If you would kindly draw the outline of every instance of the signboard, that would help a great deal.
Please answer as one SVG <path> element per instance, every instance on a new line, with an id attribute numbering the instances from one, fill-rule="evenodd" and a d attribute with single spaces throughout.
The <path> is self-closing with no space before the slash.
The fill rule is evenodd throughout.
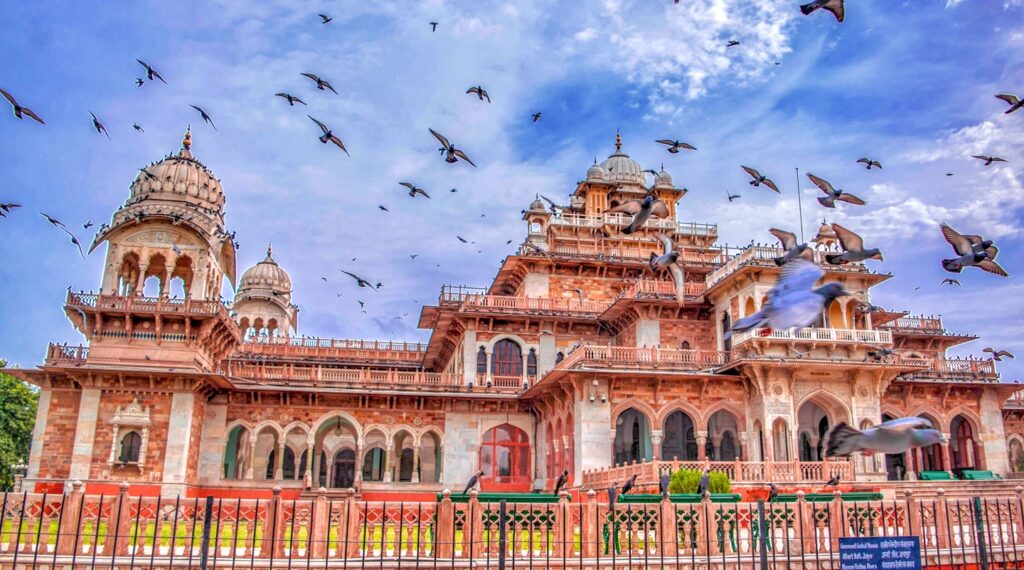
<path id="1" fill-rule="evenodd" d="M 921 570 L 920 543 L 918 537 L 877 537 L 839 538 L 840 570 Z"/>

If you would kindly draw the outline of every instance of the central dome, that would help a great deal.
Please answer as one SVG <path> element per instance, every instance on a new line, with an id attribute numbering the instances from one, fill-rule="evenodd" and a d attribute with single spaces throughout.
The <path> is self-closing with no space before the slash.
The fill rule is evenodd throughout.
<path id="1" fill-rule="evenodd" d="M 220 212 L 225 202 L 223 188 L 213 173 L 200 162 L 194 158 L 190 151 L 191 143 L 191 134 L 189 130 L 186 134 L 180 151 L 141 170 L 131 186 L 130 202 L 148 199 L 176 202 L 188 202 Z"/>
<path id="2" fill-rule="evenodd" d="M 615 182 L 627 184 L 637 184 L 643 186 L 645 185 L 644 173 L 640 164 L 621 151 L 621 137 L 617 133 L 616 138 L 616 151 L 600 164 L 601 168 L 606 172 L 606 179 L 611 182 Z"/>

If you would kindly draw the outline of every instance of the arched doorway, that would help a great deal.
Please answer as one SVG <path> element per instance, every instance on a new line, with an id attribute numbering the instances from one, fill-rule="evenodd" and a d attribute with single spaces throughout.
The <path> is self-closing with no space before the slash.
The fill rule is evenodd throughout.
<path id="1" fill-rule="evenodd" d="M 334 487 L 336 476 L 334 469 L 337 453 L 346 448 L 352 451 L 355 462 L 353 466 L 353 477 L 358 470 L 356 466 L 359 458 L 355 456 L 355 450 L 358 443 L 357 429 L 350 421 L 339 415 L 322 422 L 314 435 L 314 458 L 313 473 L 317 473 L 318 485 L 324 487 Z"/>
<path id="2" fill-rule="evenodd" d="M 694 424 L 690 416 L 680 409 L 671 413 L 665 420 L 663 428 L 663 437 L 661 455 L 661 460 L 669 460 L 678 459 L 684 461 L 693 461 L 697 459 L 697 443 L 695 437 Z"/>
<path id="3" fill-rule="evenodd" d="M 705 454 L 710 460 L 719 461 L 734 461 L 739 456 L 736 444 L 736 435 L 738 431 L 738 423 L 736 418 L 731 412 L 720 410 L 711 415 L 708 421 L 708 438 L 706 444 Z"/>
<path id="4" fill-rule="evenodd" d="M 981 462 L 978 456 L 979 451 L 974 428 L 969 420 L 964 415 L 956 415 L 949 426 L 953 436 L 950 445 L 950 451 L 953 471 L 958 475 L 964 470 L 978 469 Z"/>
<path id="5" fill-rule="evenodd" d="M 919 474 L 922 471 L 940 471 L 944 470 L 941 444 L 937 443 L 926 447 L 921 447 L 918 452 L 921 459 L 921 463 L 917 470 Z M 936 427 L 940 424 L 933 418 L 923 414 L 919 416 L 931 422 L 931 425 Z"/>
<path id="6" fill-rule="evenodd" d="M 1020 439 L 1013 438 L 1008 444 L 1009 466 L 1012 472 L 1017 472 L 1024 471 L 1024 443 L 1022 443 Z"/>
<path id="7" fill-rule="evenodd" d="M 790 430 L 786 421 L 781 418 L 777 418 L 772 425 L 772 438 L 775 461 L 790 461 Z"/>
<path id="8" fill-rule="evenodd" d="M 250 432 L 244 425 L 236 425 L 229 433 L 225 449 L 224 466 L 223 475 L 225 479 L 242 479 L 246 472 L 250 443 Z"/>
<path id="9" fill-rule="evenodd" d="M 480 449 L 480 469 L 483 473 L 481 488 L 489 488 L 488 490 L 514 491 L 524 491 L 529 489 L 531 483 L 530 444 L 526 432 L 510 424 L 502 424 L 485 432 Z"/>
<path id="10" fill-rule="evenodd" d="M 332 487 L 337 488 L 350 488 L 354 487 L 355 479 L 355 473 L 356 455 L 354 450 L 350 448 L 343 448 L 335 453 L 333 460 L 333 472 Z"/>
<path id="11" fill-rule="evenodd" d="M 849 422 L 844 406 L 831 396 L 824 393 L 818 393 L 803 402 L 797 410 L 797 429 L 800 445 L 798 452 L 800 461 L 822 461 L 824 457 L 824 452 L 827 442 L 827 436 L 831 428 L 840 422 Z"/>
<path id="12" fill-rule="evenodd" d="M 634 408 L 629 408 L 620 414 L 616 420 L 616 428 L 614 444 L 615 464 L 622 465 L 651 459 L 650 429 L 646 417 Z"/>

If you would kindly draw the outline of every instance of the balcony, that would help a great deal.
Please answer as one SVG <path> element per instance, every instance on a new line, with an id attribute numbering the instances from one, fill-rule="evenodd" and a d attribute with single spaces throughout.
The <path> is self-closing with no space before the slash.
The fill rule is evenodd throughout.
<path id="1" fill-rule="evenodd" d="M 906 333 L 916 333 L 916 332 L 933 334 L 942 333 L 944 329 L 943 328 L 941 317 L 903 316 L 884 326 L 890 329 L 894 329 Z"/>
<path id="2" fill-rule="evenodd" d="M 627 261 L 640 262 L 645 264 L 649 261 L 650 253 L 656 251 L 660 253 L 661 249 L 651 241 L 623 242 L 612 245 L 602 243 L 596 244 L 564 244 L 552 239 L 545 250 L 539 254 L 549 257 L 572 259 L 589 259 L 601 261 Z M 716 265 L 723 262 L 722 254 L 716 250 L 699 251 L 684 247 L 680 253 L 679 263 L 683 265 Z M 521 256 L 530 255 L 538 255 L 538 249 L 523 244 L 517 254 Z"/>
<path id="3" fill-rule="evenodd" d="M 864 330 L 819 328 L 781 329 L 756 328 L 735 333 L 732 338 L 732 346 L 736 347 L 749 342 L 761 342 L 770 343 L 780 341 L 786 343 L 839 344 L 853 344 L 886 345 L 892 344 L 892 333 L 886 330 Z"/>
<path id="4" fill-rule="evenodd" d="M 149 313 L 173 314 L 203 316 L 212 316 L 220 314 L 227 315 L 227 308 L 219 301 L 171 298 L 110 295 L 91 293 L 76 293 L 69 291 L 67 296 L 66 305 L 73 308 L 84 309 L 98 309 L 104 312 Z"/>
<path id="5" fill-rule="evenodd" d="M 549 226 L 560 227 L 600 229 L 607 225 L 619 227 L 629 225 L 632 220 L 632 216 L 621 214 L 605 214 L 596 216 L 574 216 L 570 215 L 554 216 L 549 221 Z M 669 218 L 657 218 L 651 217 L 645 225 L 646 229 L 668 231 L 679 234 L 701 237 L 717 237 L 717 225 L 693 222 L 682 222 Z"/>
<path id="6" fill-rule="evenodd" d="M 819 485 L 837 473 L 842 481 L 854 481 L 853 461 L 843 460 L 813 461 L 678 461 L 656 460 L 587 471 L 583 471 L 582 484 L 584 488 L 604 489 L 616 485 L 637 475 L 636 483 L 640 489 L 656 489 L 661 475 L 684 469 L 716 471 L 726 473 L 732 483 L 812 483 Z"/>
<path id="7" fill-rule="evenodd" d="M 780 257 L 785 253 L 780 247 L 762 246 L 748 246 L 725 261 L 723 265 L 709 274 L 706 279 L 706 284 L 709 289 L 740 269 L 747 266 L 770 267 L 777 267 L 774 261 L 775 258 Z M 813 250 L 814 261 L 824 267 L 827 271 L 859 273 L 869 271 L 863 263 L 854 263 L 843 265 L 833 265 L 826 262 L 825 255 L 835 253 Z"/>
<path id="8" fill-rule="evenodd" d="M 999 382 L 999 376 L 993 360 L 962 359 L 926 359 L 928 369 L 903 376 L 903 380 L 950 382 Z"/>
<path id="9" fill-rule="evenodd" d="M 596 345 L 580 345 L 554 368 L 562 370 L 579 369 L 583 368 L 665 370 L 679 370 L 684 371 L 705 370 L 721 366 L 727 361 L 728 353 L 719 351 L 707 351 L 692 349 L 671 349 L 661 348 L 604 346 Z"/>
<path id="10" fill-rule="evenodd" d="M 45 365 L 50 366 L 64 366 L 68 365 L 79 366 L 85 363 L 88 360 L 89 346 L 71 346 L 64 344 L 49 343 L 48 347 Z"/>
<path id="11" fill-rule="evenodd" d="M 375 361 L 380 362 L 405 362 L 418 364 L 423 358 L 427 347 L 426 343 L 367 340 L 339 339 L 311 337 L 266 337 L 250 339 L 239 345 L 236 354 L 251 356 L 263 356 L 275 358 L 301 358 Z"/>
<path id="12" fill-rule="evenodd" d="M 582 313 L 595 317 L 609 307 L 609 303 L 574 299 L 523 297 L 485 294 L 485 289 L 446 285 L 442 288 L 439 304 L 443 306 L 457 305 L 461 312 L 508 313 L 578 314 Z"/>
<path id="13" fill-rule="evenodd" d="M 640 279 L 634 283 L 620 294 L 618 298 L 631 298 L 635 299 L 650 298 L 663 298 L 668 297 L 675 299 L 676 291 L 674 282 L 666 281 L 644 279 Z M 698 297 L 702 295 L 706 289 L 705 283 L 701 282 L 684 282 L 684 297 Z"/>

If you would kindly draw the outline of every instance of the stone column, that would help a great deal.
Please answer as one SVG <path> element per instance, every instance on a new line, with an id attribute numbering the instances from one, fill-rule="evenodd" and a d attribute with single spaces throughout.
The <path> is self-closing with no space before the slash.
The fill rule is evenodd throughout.
<path id="1" fill-rule="evenodd" d="M 912 456 L 911 464 L 907 466 L 907 476 L 908 480 L 919 480 L 919 472 L 923 471 L 923 460 L 921 448 L 915 446 L 908 455 L 907 459 L 910 461 Z"/>
<path id="2" fill-rule="evenodd" d="M 722 435 L 716 435 L 711 437 L 712 443 L 712 460 L 719 461 L 721 460 L 721 445 Z"/>
<path id="3" fill-rule="evenodd" d="M 574 464 L 571 469 L 581 481 L 584 471 L 609 467 L 613 464 L 614 441 L 615 433 L 611 425 L 611 405 L 598 397 L 593 403 L 586 398 L 582 400 L 574 399 L 574 411 L 573 416 L 575 437 L 573 439 L 574 448 L 573 457 Z M 608 389 L 605 385 L 598 388 L 599 393 Z"/>
<path id="4" fill-rule="evenodd" d="M 284 476 L 283 473 L 283 468 L 286 444 L 283 439 L 278 441 L 277 452 L 275 455 L 274 479 L 276 481 L 282 481 Z"/>
<path id="5" fill-rule="evenodd" d="M 48 416 L 52 394 L 52 390 L 44 387 L 39 391 L 37 409 L 34 427 L 32 433 L 32 437 L 26 475 L 26 478 L 31 480 L 37 478 L 42 460 L 44 440 L 43 438 L 48 420 Z"/>
<path id="6" fill-rule="evenodd" d="M 198 470 L 199 482 L 205 484 L 216 484 L 224 477 L 224 462 L 227 440 L 227 400 L 225 395 L 217 395 L 207 402 L 204 411 Z M 239 478 L 241 466 L 237 466 L 235 478 Z M 240 437 L 237 445 L 245 445 Z"/>
<path id="7" fill-rule="evenodd" d="M 89 480 L 98 418 L 98 411 L 101 394 L 101 390 L 96 388 L 83 388 L 81 392 L 78 415 L 69 473 L 69 480 Z"/>
<path id="8" fill-rule="evenodd" d="M 742 431 L 738 433 L 737 442 L 738 447 L 737 454 L 737 458 L 741 461 L 748 461 L 752 459 L 749 452 L 748 447 L 750 445 L 748 442 L 748 432 Z"/>
<path id="9" fill-rule="evenodd" d="M 704 461 L 707 459 L 706 448 L 708 433 L 707 431 L 697 431 L 695 437 L 697 444 L 697 453 L 699 461 Z"/>
<path id="10" fill-rule="evenodd" d="M 663 430 L 652 430 L 651 434 L 652 446 L 653 460 L 657 461 L 662 460 L 662 452 Z"/>
<path id="11" fill-rule="evenodd" d="M 314 441 L 307 441 L 306 458 L 306 470 L 303 476 L 304 484 L 306 488 L 312 488 L 314 485 L 315 478 L 318 472 L 313 470 L 314 454 Z"/>
<path id="12" fill-rule="evenodd" d="M 951 451 L 949 441 L 949 434 L 943 434 L 944 442 L 940 443 L 942 467 L 944 471 L 952 471 Z"/>
<path id="13" fill-rule="evenodd" d="M 821 459 L 818 455 L 817 451 L 817 447 L 820 441 L 820 437 L 813 435 L 809 436 L 810 450 L 810 461 L 820 461 Z"/>
<path id="14" fill-rule="evenodd" d="M 383 482 L 393 482 L 394 478 L 393 477 L 392 468 L 393 462 L 392 458 L 394 451 L 394 445 L 389 441 L 385 450 L 384 459 L 384 465 Z"/>
<path id="15" fill-rule="evenodd" d="M 476 330 L 467 330 L 464 332 L 462 352 L 463 350 L 463 370 L 464 386 L 475 382 L 477 361 L 476 336 Z"/>
<path id="16" fill-rule="evenodd" d="M 354 479 L 355 484 L 359 485 L 362 481 L 362 477 L 364 456 L 364 443 L 362 440 L 358 440 L 356 446 L 355 468 Z"/>
<path id="17" fill-rule="evenodd" d="M 172 398 L 170 416 L 166 439 L 165 452 L 165 458 L 163 468 L 163 484 L 161 488 L 162 495 L 167 497 L 184 496 L 186 491 L 186 481 L 190 452 L 193 445 L 192 438 L 192 428 L 194 420 L 195 402 L 196 394 L 189 393 L 173 393 Z"/>
<path id="18" fill-rule="evenodd" d="M 258 438 L 258 434 L 254 433 L 250 434 L 249 442 L 250 448 L 248 456 L 248 465 L 245 472 L 245 479 L 250 480 L 255 480 L 255 457 Z"/>
<path id="19" fill-rule="evenodd" d="M 421 447 L 418 442 L 414 448 L 413 463 L 413 468 L 411 478 L 411 482 L 416 483 L 420 483 L 420 475 L 419 471 L 420 461 Z"/>

